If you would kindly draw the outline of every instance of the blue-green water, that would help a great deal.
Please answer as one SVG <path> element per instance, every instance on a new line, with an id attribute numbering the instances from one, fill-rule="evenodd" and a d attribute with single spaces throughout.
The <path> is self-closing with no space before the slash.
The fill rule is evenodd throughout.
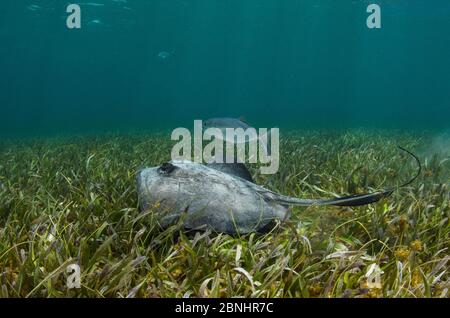
<path id="1" fill-rule="evenodd" d="M 68 29 L 66 23 L 68 2 L 56 0 L 3 0 L 0 5 L 0 134 L 12 136 L 113 131 L 170 129 L 181 126 L 192 127 L 193 120 L 221 116 L 245 116 L 254 126 L 289 128 L 339 128 L 362 127 L 424 129 L 450 129 L 450 0 L 379 0 L 375 1 L 319 0 L 84 0 L 81 5 L 82 29 Z M 367 29 L 367 5 L 374 2 L 381 6 L 382 29 Z"/>

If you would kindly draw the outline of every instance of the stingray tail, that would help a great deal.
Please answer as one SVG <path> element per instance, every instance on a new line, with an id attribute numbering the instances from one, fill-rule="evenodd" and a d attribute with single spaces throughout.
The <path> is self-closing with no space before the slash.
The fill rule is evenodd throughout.
<path id="1" fill-rule="evenodd" d="M 321 206 L 322 205 L 346 206 L 360 206 L 369 204 L 377 202 L 383 198 L 390 196 L 394 191 L 394 189 L 377 192 L 358 195 L 352 195 L 339 198 L 335 199 L 323 200 L 319 200 Z"/>
<path id="2" fill-rule="evenodd" d="M 337 206 L 360 206 L 365 205 L 376 202 L 392 194 L 394 189 L 387 190 L 371 193 L 362 194 L 358 195 L 353 195 L 331 199 L 300 199 L 282 196 L 277 197 L 276 201 L 282 204 L 302 206 L 326 206 L 330 205 Z"/>
<path id="3" fill-rule="evenodd" d="M 417 156 L 402 147 L 398 146 L 401 150 L 406 152 L 413 157 L 416 161 L 418 165 L 418 170 L 414 177 L 407 182 L 397 187 L 371 193 L 361 194 L 357 195 L 353 195 L 337 198 L 329 199 L 305 200 L 282 196 L 276 200 L 280 202 L 280 203 L 303 206 L 319 205 L 320 206 L 326 205 L 341 206 L 359 206 L 377 202 L 383 198 L 390 196 L 394 191 L 400 188 L 407 186 L 413 182 L 417 179 L 421 172 L 422 167 L 420 161 Z"/>

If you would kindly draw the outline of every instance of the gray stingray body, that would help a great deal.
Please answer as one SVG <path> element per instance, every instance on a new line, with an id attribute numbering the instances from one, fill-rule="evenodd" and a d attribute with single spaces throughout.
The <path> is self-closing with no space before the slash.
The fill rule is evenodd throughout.
<path id="1" fill-rule="evenodd" d="M 145 169 L 139 172 L 137 179 L 138 191 L 141 210 L 146 210 L 158 203 L 159 222 L 163 228 L 167 227 L 182 218 L 185 229 L 204 229 L 208 227 L 215 231 L 233 234 L 239 233 L 243 234 L 256 231 L 265 231 L 277 220 L 283 221 L 288 218 L 288 205 L 279 203 L 271 198 L 271 192 L 255 184 L 237 176 L 200 164 L 187 161 L 173 161 L 158 167 Z"/>

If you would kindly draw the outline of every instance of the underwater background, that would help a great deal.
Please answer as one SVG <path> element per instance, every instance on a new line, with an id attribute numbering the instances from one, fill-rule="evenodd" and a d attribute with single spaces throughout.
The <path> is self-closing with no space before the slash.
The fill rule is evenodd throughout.
<path id="1" fill-rule="evenodd" d="M 82 29 L 69 29 L 66 24 L 68 0 L 0 0 L 0 297 L 195 297 L 288 297 L 293 298 L 450 297 L 450 47 L 450 0 L 80 0 Z M 323 199 L 368 194 L 380 201 L 360 206 L 291 206 L 287 220 L 277 219 L 270 232 L 235 235 L 219 234 L 204 221 L 205 229 L 194 234 L 184 223 L 184 215 L 166 229 L 159 220 L 169 212 L 161 202 L 148 201 L 137 185 L 141 170 L 147 167 L 166 167 L 174 146 L 169 131 L 179 127 L 193 128 L 195 119 L 242 116 L 255 128 L 280 127 L 279 168 L 275 174 L 260 174 L 260 163 L 245 163 L 252 181 L 268 191 L 299 199 Z M 261 204 L 228 211 L 219 196 L 201 193 L 206 183 L 195 177 L 183 179 L 182 174 L 172 197 L 192 211 L 200 200 L 209 199 L 221 214 L 256 212 Z M 381 6 L 381 29 L 367 28 L 368 7 L 373 2 Z M 73 265 L 78 265 L 81 288 L 70 288 L 68 275 Z M 179 190 L 185 184 L 195 189 L 184 202 Z M 165 194 L 166 179 L 149 196 Z M 233 181 L 228 185 L 240 194 L 248 191 Z M 142 201 L 153 203 L 143 208 Z"/>
<path id="2" fill-rule="evenodd" d="M 126 131 L 172 129 L 178 127 L 192 127 L 194 119 L 228 116 L 235 117 L 244 116 L 254 127 L 305 128 L 386 128 L 447 130 L 450 126 L 450 2 L 446 0 L 345 1 L 327 0 L 225 0 L 85 0 L 80 3 L 82 29 L 68 29 L 66 25 L 68 1 L 40 0 L 27 1 L 5 0 L 0 5 L 0 135 L 12 137 Z M 366 25 L 367 7 L 371 2 L 381 5 L 382 29 L 369 29 Z"/>

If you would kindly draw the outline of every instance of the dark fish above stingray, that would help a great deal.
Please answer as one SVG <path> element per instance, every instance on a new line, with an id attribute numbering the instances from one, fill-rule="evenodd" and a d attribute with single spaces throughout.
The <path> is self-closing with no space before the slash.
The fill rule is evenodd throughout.
<path id="1" fill-rule="evenodd" d="M 159 167 L 148 168 L 138 172 L 137 183 L 139 201 L 141 211 L 157 206 L 159 224 L 164 228 L 182 219 L 185 229 L 196 230 L 209 228 L 217 232 L 222 232 L 230 234 L 243 234 L 253 232 L 263 232 L 271 229 L 277 221 L 283 222 L 289 218 L 289 205 L 309 206 L 314 205 L 357 206 L 376 202 L 385 197 L 389 196 L 396 189 L 389 189 L 371 193 L 328 199 L 301 199 L 282 195 L 267 189 L 252 182 L 247 178 L 250 174 L 243 165 L 228 166 L 208 166 L 188 161 L 172 161 L 163 164 Z M 420 172 L 420 163 L 416 156 L 407 151 L 416 159 L 419 165 L 419 173 L 410 181 L 401 186 L 409 184 L 416 179 Z"/>
<path id="2" fill-rule="evenodd" d="M 239 177 L 248 181 L 253 182 L 253 179 L 251 174 L 244 164 L 242 163 L 208 163 L 207 166 L 216 170 L 218 170 L 231 175 Z"/>

